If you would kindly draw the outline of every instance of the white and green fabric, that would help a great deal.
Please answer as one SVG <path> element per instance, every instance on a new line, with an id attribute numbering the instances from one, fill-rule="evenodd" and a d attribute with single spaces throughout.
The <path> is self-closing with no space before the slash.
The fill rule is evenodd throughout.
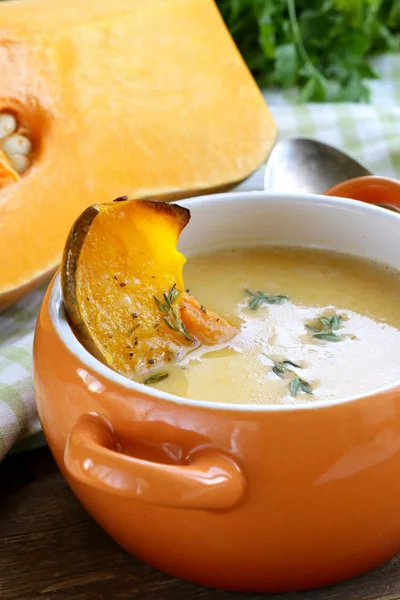
<path id="1" fill-rule="evenodd" d="M 370 104 L 324 104 L 290 105 L 291 94 L 265 90 L 265 96 L 277 122 L 280 139 L 290 136 L 312 137 L 339 147 L 347 151 L 377 174 L 400 178 L 400 56 L 386 56 L 374 60 L 374 67 L 381 74 L 382 79 L 371 82 L 372 95 Z M 31 372 L 32 368 L 32 347 L 34 326 L 45 288 L 38 289 L 0 316 L 0 461 L 11 448 L 15 451 L 30 448 L 44 443 L 35 407 Z M 263 189 L 263 170 L 262 168 L 237 189 Z"/>

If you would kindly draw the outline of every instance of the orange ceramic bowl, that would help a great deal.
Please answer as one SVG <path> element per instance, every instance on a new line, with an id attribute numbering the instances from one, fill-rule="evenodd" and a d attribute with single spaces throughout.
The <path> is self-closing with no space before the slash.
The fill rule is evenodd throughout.
<path id="1" fill-rule="evenodd" d="M 38 321 L 34 347 L 35 390 L 41 422 L 51 450 L 72 490 L 96 521 L 128 551 L 160 570 L 197 583 L 233 590 L 260 591 L 290 591 L 326 585 L 357 575 L 384 562 L 400 549 L 400 384 L 372 391 L 368 396 L 290 406 L 217 404 L 183 399 L 131 382 L 98 362 L 76 340 L 65 318 L 58 274 L 47 292 Z M 400 267 L 400 215 L 367 204 L 324 196 L 253 193 L 235 193 L 197 198 L 182 202 L 192 210 L 192 220 L 182 235 L 181 248 L 187 255 L 200 249 L 235 244 L 292 244 L 340 250 Z"/>
<path id="2" fill-rule="evenodd" d="M 379 205 L 398 212 L 400 211 L 400 182 L 391 178 L 371 175 L 354 178 L 337 184 L 325 192 L 326 195 L 344 197 L 362 201 L 367 203 Z"/>

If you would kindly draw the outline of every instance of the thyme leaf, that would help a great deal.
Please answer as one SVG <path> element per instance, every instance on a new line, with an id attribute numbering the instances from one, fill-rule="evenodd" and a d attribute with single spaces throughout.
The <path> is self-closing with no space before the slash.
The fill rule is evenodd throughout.
<path id="1" fill-rule="evenodd" d="M 301 379 L 299 379 L 300 381 L 300 390 L 308 394 L 312 395 L 313 393 L 312 389 L 308 383 L 308 382 L 305 381 Z"/>
<path id="2" fill-rule="evenodd" d="M 161 301 L 154 295 L 154 299 L 158 308 L 163 313 L 162 319 L 168 328 L 182 335 L 188 341 L 193 342 L 194 338 L 189 334 L 187 328 L 178 315 L 173 306 L 180 294 L 180 292 L 174 284 L 169 292 L 163 294 L 163 302 Z"/>
<path id="3" fill-rule="evenodd" d="M 321 332 L 323 333 L 318 333 L 312 336 L 316 339 L 327 341 L 335 342 L 339 342 L 343 340 L 338 335 L 333 332 L 325 332 L 327 333 Z"/>
<path id="4" fill-rule="evenodd" d="M 342 316 L 338 315 L 334 315 L 330 317 L 322 317 L 318 319 L 319 324 L 320 322 L 320 327 L 318 328 L 308 324 L 305 325 L 307 329 L 313 332 L 313 338 L 320 340 L 328 341 L 333 342 L 339 342 L 344 339 L 334 332 L 339 329 L 343 321 Z"/>
<path id="5" fill-rule="evenodd" d="M 171 309 L 172 305 L 177 299 L 179 296 L 180 292 L 177 288 L 175 283 L 167 294 L 163 293 L 163 298 L 164 302 L 162 302 L 154 295 L 154 299 L 160 311 L 164 313 L 168 313 Z"/>
<path id="6" fill-rule="evenodd" d="M 276 375 L 283 380 L 286 375 L 292 376 L 289 382 L 289 390 L 292 397 L 296 397 L 299 391 L 312 395 L 313 393 L 312 389 L 309 383 L 305 380 L 298 376 L 296 372 L 289 368 L 289 366 L 296 368 L 302 368 L 302 366 L 297 364 L 292 361 L 285 359 L 281 361 L 276 361 L 267 355 L 263 354 L 269 358 L 274 364 L 271 371 Z"/>
<path id="7" fill-rule="evenodd" d="M 289 385 L 289 387 L 290 393 L 292 397 L 295 397 L 300 389 L 301 383 L 301 381 L 299 377 L 297 377 L 291 381 Z"/>
<path id="8" fill-rule="evenodd" d="M 147 384 L 152 384 L 163 380 L 167 378 L 170 375 L 166 372 L 160 372 L 162 373 L 158 373 L 151 376 L 144 381 L 144 384 L 149 385 Z"/>
<path id="9" fill-rule="evenodd" d="M 269 304 L 281 304 L 288 300 L 288 296 L 284 295 L 279 295 L 271 296 L 266 293 L 259 290 L 255 292 L 253 292 L 245 288 L 245 292 L 252 298 L 249 301 L 249 305 L 250 310 L 257 310 L 260 306 L 260 305 L 264 303 Z"/>

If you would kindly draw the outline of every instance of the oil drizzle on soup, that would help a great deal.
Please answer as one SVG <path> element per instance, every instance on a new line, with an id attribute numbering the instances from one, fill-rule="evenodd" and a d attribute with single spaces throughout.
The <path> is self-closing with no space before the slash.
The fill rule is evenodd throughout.
<path id="1" fill-rule="evenodd" d="M 241 325 L 240 332 L 231 342 L 219 347 L 199 347 L 181 363 L 168 366 L 168 376 L 154 383 L 158 389 L 188 398 L 228 403 L 253 404 L 297 403 L 336 399 L 364 393 L 400 379 L 400 272 L 365 260 L 327 251 L 311 249 L 262 247 L 220 251 L 190 257 L 185 267 L 185 283 L 202 302 Z M 278 302 L 262 301 L 250 304 L 259 290 L 269 298 L 283 297 Z M 331 331 L 339 340 L 318 335 L 325 332 L 328 321 L 336 325 Z M 285 361 L 290 361 L 282 374 L 272 367 Z M 296 377 L 308 386 L 292 383 Z"/>

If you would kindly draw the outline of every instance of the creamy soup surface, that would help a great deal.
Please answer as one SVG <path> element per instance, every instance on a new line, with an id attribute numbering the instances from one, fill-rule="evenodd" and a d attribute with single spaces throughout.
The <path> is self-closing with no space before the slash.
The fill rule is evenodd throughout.
<path id="1" fill-rule="evenodd" d="M 231 341 L 221 346 L 203 346 L 195 350 L 180 363 L 168 366 L 168 377 L 154 385 L 157 389 L 187 398 L 227 403 L 256 404 L 308 403 L 317 400 L 329 400 L 357 395 L 400 380 L 400 272 L 354 257 L 316 249 L 262 247 L 220 251 L 188 257 L 184 272 L 186 287 L 205 305 L 239 324 L 241 330 Z M 269 298 L 260 297 L 259 291 Z"/>

